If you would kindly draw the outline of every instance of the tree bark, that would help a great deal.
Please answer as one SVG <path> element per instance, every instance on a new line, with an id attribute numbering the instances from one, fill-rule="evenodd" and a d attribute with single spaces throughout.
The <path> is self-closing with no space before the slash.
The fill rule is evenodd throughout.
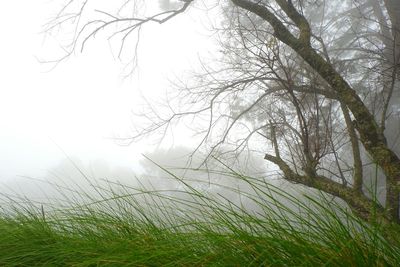
<path id="1" fill-rule="evenodd" d="M 387 185 L 389 189 L 387 195 L 386 211 L 390 220 L 400 224 L 399 211 L 400 171 L 400 159 L 387 145 L 385 140 L 375 119 L 356 92 L 334 68 L 334 67 L 321 57 L 310 45 L 310 40 L 305 38 L 311 36 L 310 29 L 306 20 L 298 18 L 303 16 L 295 10 L 290 1 L 277 1 L 277 3 L 286 14 L 290 17 L 300 30 L 300 37 L 296 38 L 274 14 L 264 5 L 246 0 L 231 0 L 233 4 L 250 12 L 260 17 L 269 23 L 273 27 L 275 37 L 290 47 L 300 55 L 331 87 L 338 95 L 340 99 L 352 113 L 355 119 L 354 125 L 359 134 L 361 142 L 374 161 L 383 171 L 387 179 Z M 327 191 L 323 183 L 319 186 L 321 190 Z"/>
<path id="2" fill-rule="evenodd" d="M 313 178 L 295 173 L 284 160 L 277 156 L 266 154 L 264 158 L 269 161 L 277 165 L 281 170 L 288 181 L 302 184 L 306 186 L 320 190 L 340 198 L 346 202 L 355 214 L 366 221 L 373 221 L 378 218 L 380 222 L 386 224 L 390 223 L 393 220 L 388 216 L 383 207 L 371 200 L 350 188 L 337 183 L 326 177 L 321 176 L 317 176 Z"/>

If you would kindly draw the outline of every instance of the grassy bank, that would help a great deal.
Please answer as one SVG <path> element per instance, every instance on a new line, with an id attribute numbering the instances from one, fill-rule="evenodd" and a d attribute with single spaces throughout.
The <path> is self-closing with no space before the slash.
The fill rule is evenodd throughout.
<path id="1" fill-rule="evenodd" d="M 181 185 L 177 190 L 157 190 L 153 188 L 135 188 L 110 182 L 106 185 L 93 185 L 93 192 L 89 193 L 73 189 L 64 189 L 63 200 L 40 203 L 16 197 L 3 196 L 2 211 L 0 218 L 0 266 L 269 266 L 396 266 L 400 261 L 400 243 L 396 238 L 400 233 L 399 229 L 390 229 L 393 233 L 390 243 L 383 237 L 380 225 L 368 225 L 352 216 L 350 212 L 327 196 L 300 197 L 260 179 L 224 172 L 225 179 L 238 180 L 247 186 L 245 192 L 236 186 L 208 183 L 208 188 L 221 188 L 233 194 L 222 194 L 217 190 L 203 190 L 198 185 L 203 181 L 190 181 L 174 177 Z M 240 194 L 239 198 L 226 197 Z"/>

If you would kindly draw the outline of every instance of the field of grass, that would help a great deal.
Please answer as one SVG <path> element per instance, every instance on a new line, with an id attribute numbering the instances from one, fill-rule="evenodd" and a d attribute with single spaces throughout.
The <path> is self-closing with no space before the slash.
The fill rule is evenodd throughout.
<path id="1" fill-rule="evenodd" d="M 229 198 L 225 195 L 200 189 L 190 183 L 188 179 L 171 176 L 182 184 L 177 190 L 157 190 L 153 188 L 137 188 L 110 182 L 107 186 L 93 185 L 94 194 L 74 189 L 64 189 L 63 200 L 41 203 L 18 197 L 3 196 L 0 217 L 0 266 L 400 266 L 400 232 L 399 228 L 385 229 L 385 233 L 392 232 L 390 241 L 385 239 L 381 225 L 368 225 L 355 217 L 345 208 L 326 196 L 299 197 L 264 180 L 244 176 L 228 170 L 223 176 L 247 184 L 249 190 L 242 192 L 237 187 L 211 183 L 207 186 L 221 187 L 240 196 L 240 201 Z"/>

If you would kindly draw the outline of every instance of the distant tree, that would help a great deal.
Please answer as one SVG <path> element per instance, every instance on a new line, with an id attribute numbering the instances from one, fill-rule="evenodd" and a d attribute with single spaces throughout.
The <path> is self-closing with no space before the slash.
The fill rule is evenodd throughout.
<path id="1" fill-rule="evenodd" d="M 101 10 L 89 1 L 70 0 L 49 26 L 50 31 L 71 21 L 76 30 L 67 56 L 78 47 L 83 48 L 88 40 L 103 30 L 110 30 L 110 36 L 121 36 L 121 50 L 130 35 L 150 23 L 162 24 L 198 5 L 205 10 L 219 9 L 221 16 L 215 28 L 222 49 L 217 63 L 204 67 L 206 71 L 181 87 L 179 103 L 187 103 L 182 108 L 171 103 L 171 114 L 157 114 L 149 127 L 143 129 L 134 138 L 162 129 L 186 116 L 197 118 L 208 117 L 208 127 L 201 132 L 204 138 L 201 144 L 209 144 L 212 151 L 235 138 L 232 144 L 237 152 L 255 138 L 259 143 L 266 139 L 273 145 L 272 152 L 265 153 L 265 159 L 277 165 L 286 180 L 320 190 L 342 199 L 361 217 L 369 221 L 376 211 L 385 222 L 400 223 L 399 209 L 400 183 L 400 161 L 397 140 L 390 135 L 398 129 L 398 120 L 400 76 L 400 2 L 396 0 L 353 0 L 335 1 L 313 0 L 286 0 L 264 1 L 245 0 L 207 1 L 196 0 L 160 1 L 159 12 L 154 6 L 148 9 L 143 8 L 140 1 L 124 1 L 113 4 L 117 12 Z M 364 153 L 382 171 L 386 194 L 385 202 L 377 205 L 363 188 L 363 184 L 372 179 L 362 168 L 367 162 Z"/>

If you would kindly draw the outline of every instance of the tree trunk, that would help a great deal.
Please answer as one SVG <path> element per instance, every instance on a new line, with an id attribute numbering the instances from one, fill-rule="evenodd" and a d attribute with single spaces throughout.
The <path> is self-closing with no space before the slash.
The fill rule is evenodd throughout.
<path id="1" fill-rule="evenodd" d="M 269 23 L 274 28 L 274 34 L 276 38 L 290 47 L 300 55 L 331 87 L 338 95 L 340 99 L 352 113 L 355 119 L 354 125 L 360 136 L 360 140 L 363 145 L 374 161 L 383 171 L 387 179 L 387 186 L 389 189 L 387 193 L 386 213 L 389 220 L 398 223 L 400 222 L 399 213 L 400 169 L 400 159 L 387 145 L 385 140 L 375 119 L 356 92 L 334 68 L 331 64 L 324 59 L 311 47 L 309 38 L 311 34 L 309 25 L 305 19 L 294 7 L 290 1 L 279 0 L 277 3 L 286 14 L 296 25 L 299 29 L 300 33 L 300 37 L 296 38 L 276 16 L 264 5 L 246 0 L 231 0 L 235 5 L 257 15 Z M 321 190 L 326 191 L 322 185 Z M 389 0 L 394 3 L 395 0 Z"/>

